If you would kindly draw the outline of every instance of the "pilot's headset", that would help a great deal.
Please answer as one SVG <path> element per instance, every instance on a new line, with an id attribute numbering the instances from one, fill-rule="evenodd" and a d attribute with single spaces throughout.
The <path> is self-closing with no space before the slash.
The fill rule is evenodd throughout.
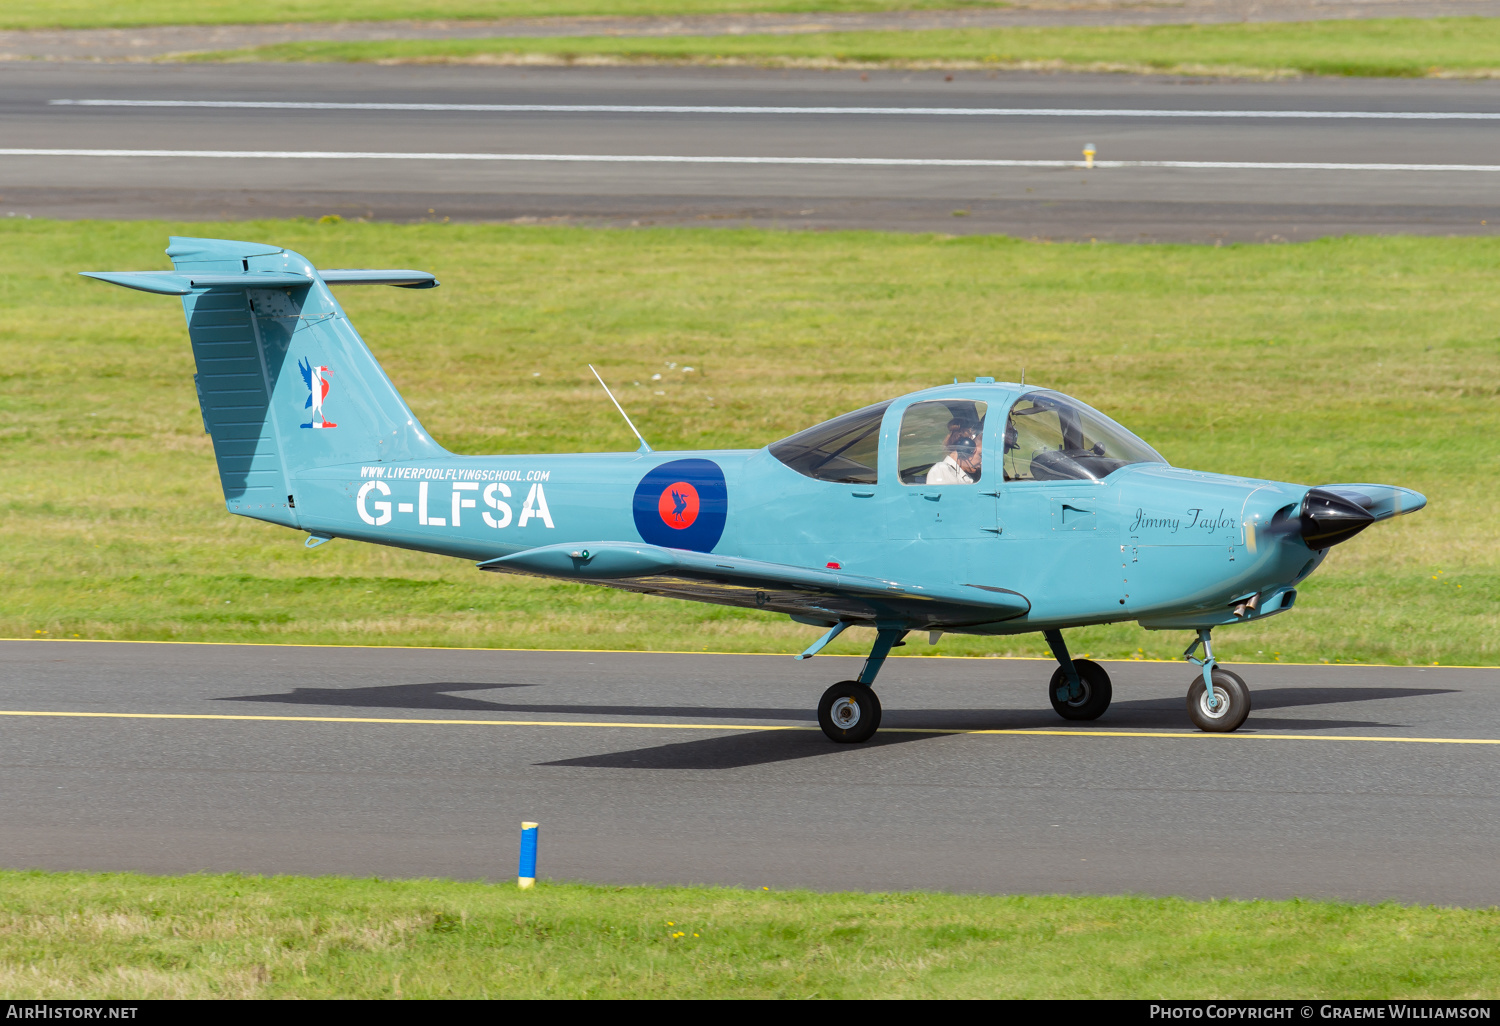
<path id="1" fill-rule="evenodd" d="M 963 418 L 955 418 L 949 421 L 947 447 L 959 457 L 966 459 L 972 458 L 978 448 L 978 440 L 982 425 Z"/>

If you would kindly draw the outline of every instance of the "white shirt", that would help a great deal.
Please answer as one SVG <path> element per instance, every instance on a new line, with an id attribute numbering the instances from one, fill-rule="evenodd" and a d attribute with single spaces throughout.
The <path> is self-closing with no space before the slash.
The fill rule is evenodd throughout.
<path id="1" fill-rule="evenodd" d="M 928 472 L 925 483 L 931 485 L 952 484 L 973 484 L 975 479 L 962 469 L 958 462 L 956 454 L 950 452 L 944 460 L 932 466 Z"/>

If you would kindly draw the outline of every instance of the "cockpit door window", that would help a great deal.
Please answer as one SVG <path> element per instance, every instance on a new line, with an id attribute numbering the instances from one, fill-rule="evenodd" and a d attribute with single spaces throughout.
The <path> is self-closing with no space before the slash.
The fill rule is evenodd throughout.
<path id="1" fill-rule="evenodd" d="M 945 399 L 916 402 L 910 405 L 903 414 L 898 443 L 898 466 L 901 483 L 908 485 L 964 485 L 978 483 L 983 473 L 983 437 L 987 403 L 973 400 Z"/>

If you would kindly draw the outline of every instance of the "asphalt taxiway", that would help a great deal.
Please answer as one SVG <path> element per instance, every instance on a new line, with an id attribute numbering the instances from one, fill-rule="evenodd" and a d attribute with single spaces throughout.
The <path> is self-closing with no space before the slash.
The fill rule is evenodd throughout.
<path id="1" fill-rule="evenodd" d="M 203 219 L 335 215 L 383 220 L 468 220 L 604 224 L 701 224 L 998 233 L 1041 238 L 1192 241 L 1299 240 L 1344 233 L 1490 234 L 1500 229 L 1499 84 L 1491 82 L 1325 79 L 1259 83 L 1097 75 L 775 71 L 735 68 L 560 68 L 336 65 L 172 65 L 0 62 L 0 216 Z M 1101 164 L 1086 170 L 1082 150 L 1091 142 Z"/>
<path id="2" fill-rule="evenodd" d="M 1101 721 L 1080 725 L 1057 720 L 1044 699 L 1049 664 L 1031 660 L 893 659 L 881 677 L 884 728 L 869 745 L 834 746 L 816 729 L 812 708 L 826 684 L 857 672 L 856 659 L 823 656 L 800 664 L 785 656 L 438 650 L 0 641 L 0 864 L 11 867 L 179 872 L 205 870 L 505 879 L 512 874 L 520 821 L 542 822 L 541 875 L 606 882 L 712 883 L 744 886 L 1261 897 L 1307 896 L 1491 906 L 1500 902 L 1500 669 L 1253 665 L 1237 667 L 1253 689 L 1255 709 L 1237 735 L 1203 735 L 1190 728 L 1183 706 L 1190 667 L 1157 663 L 1110 663 L 1117 701 Z"/>

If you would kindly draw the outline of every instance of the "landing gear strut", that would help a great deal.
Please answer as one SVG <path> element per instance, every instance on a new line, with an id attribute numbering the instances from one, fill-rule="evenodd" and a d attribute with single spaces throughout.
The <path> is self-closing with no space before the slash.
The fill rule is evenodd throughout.
<path id="1" fill-rule="evenodd" d="M 1238 675 L 1219 666 L 1214 658 L 1211 647 L 1211 629 L 1203 628 L 1198 630 L 1198 638 L 1185 650 L 1184 657 L 1202 668 L 1201 674 L 1195 676 L 1187 694 L 1187 709 L 1190 719 L 1200 729 L 1207 732 L 1232 732 L 1241 726 L 1250 712 L 1251 702 L 1249 689 Z M 1204 649 L 1204 657 L 1200 660 L 1194 654 L 1201 643 Z"/>
<path id="2" fill-rule="evenodd" d="M 1064 718 L 1070 720 L 1095 720 L 1106 711 L 1112 699 L 1112 685 L 1107 672 L 1095 662 L 1085 659 L 1071 659 L 1060 630 L 1049 630 L 1042 632 L 1059 664 L 1049 683 L 1049 697 L 1055 711 Z"/>
<path id="3" fill-rule="evenodd" d="M 901 644 L 907 630 L 903 628 L 877 627 L 877 638 L 857 680 L 841 682 L 832 686 L 823 694 L 818 707 L 819 725 L 827 737 L 838 743 L 859 743 L 869 740 L 876 732 L 880 724 L 882 709 L 872 685 L 891 649 Z M 840 623 L 799 658 L 806 658 L 818 651 L 848 625 Z"/>

